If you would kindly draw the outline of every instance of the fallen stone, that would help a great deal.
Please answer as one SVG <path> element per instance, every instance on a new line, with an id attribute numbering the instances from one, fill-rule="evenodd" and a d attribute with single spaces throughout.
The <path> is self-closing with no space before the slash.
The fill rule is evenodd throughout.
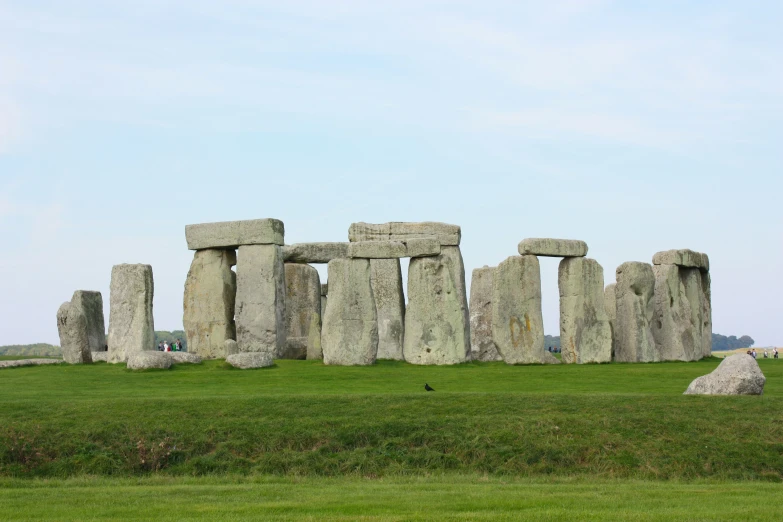
<path id="1" fill-rule="evenodd" d="M 469 309 L 471 344 L 471 359 L 478 361 L 497 361 L 502 359 L 492 338 L 492 302 L 494 267 L 486 267 L 473 269 L 470 293 Z"/>
<path id="2" fill-rule="evenodd" d="M 207 249 L 196 251 L 186 279 L 184 291 L 183 320 L 189 351 L 207 359 L 226 357 L 224 341 L 236 338 L 236 329 L 234 320 L 237 286 L 235 272 L 230 268 L 236 264 L 236 253 L 232 250 Z"/>
<path id="3" fill-rule="evenodd" d="M 247 245 L 238 248 L 236 313 L 235 320 L 236 324 L 237 342 L 240 352 L 266 352 L 273 358 L 284 353 L 286 337 L 285 320 L 285 274 L 281 247 L 274 245 Z"/>
<path id="4" fill-rule="evenodd" d="M 131 354 L 152 349 L 155 345 L 153 310 L 154 285 L 152 267 L 144 264 L 119 264 L 112 268 L 110 292 L 110 314 L 108 340 L 109 362 L 114 363 L 126 362 Z"/>
<path id="5" fill-rule="evenodd" d="M 324 363 L 330 365 L 371 365 L 376 361 L 378 346 L 378 330 L 376 309 L 370 279 L 370 261 L 365 259 L 335 259 L 328 263 L 329 304 L 323 317 L 322 333 L 321 337 Z"/>
<path id="6" fill-rule="evenodd" d="M 71 304 L 70 302 L 64 302 L 57 311 L 57 324 L 61 347 L 64 361 L 70 364 L 74 364 L 91 363 L 92 361 L 88 338 L 87 323 L 85 315 L 80 308 Z"/>
<path id="7" fill-rule="evenodd" d="M 321 338 L 321 287 L 319 273 L 315 268 L 306 264 L 293 264 L 285 263 L 286 303 L 285 315 L 286 325 L 286 347 L 283 353 L 278 356 L 282 359 L 322 359 Z"/>
<path id="8" fill-rule="evenodd" d="M 612 361 L 615 357 L 616 341 L 616 337 L 615 333 L 617 313 L 616 302 L 616 283 L 612 283 L 607 285 L 604 292 L 604 298 L 605 308 L 609 321 L 610 326 L 612 333 Z"/>
<path id="9" fill-rule="evenodd" d="M 546 238 L 528 238 L 521 241 L 518 246 L 518 251 L 520 255 L 531 255 L 549 257 L 583 257 L 587 255 L 588 247 L 584 241 Z"/>
<path id="10" fill-rule="evenodd" d="M 271 219 L 262 219 L 187 225 L 185 231 L 188 248 L 192 250 L 223 248 L 230 248 L 234 249 L 244 245 L 284 245 L 284 225 L 281 220 Z"/>
<path id="11" fill-rule="evenodd" d="M 675 265 L 688 268 L 697 268 L 705 272 L 709 272 L 709 259 L 707 254 L 697 252 L 687 249 L 681 249 L 658 252 L 653 257 L 653 265 Z"/>
<path id="12" fill-rule="evenodd" d="M 378 344 L 377 359 L 403 360 L 404 321 L 405 305 L 402 282 L 401 268 L 399 259 L 371 259 L 370 264 L 370 280 L 377 313 L 378 331 Z"/>
<path id="13" fill-rule="evenodd" d="M 459 246 L 444 246 L 438 256 L 413 258 L 410 263 L 408 273 L 408 305 L 405 316 L 404 357 L 407 362 L 414 364 L 433 365 L 457 364 L 470 360 L 470 334 L 464 266 Z"/>
<path id="14" fill-rule="evenodd" d="M 274 364 L 274 359 L 269 353 L 263 352 L 246 352 L 229 355 L 226 359 L 226 362 L 235 368 L 244 369 L 251 369 L 269 367 Z"/>
<path id="15" fill-rule="evenodd" d="M 636 262 L 628 262 L 619 266 L 616 271 L 616 287 L 615 291 L 616 317 L 614 328 L 615 344 L 615 361 L 632 363 L 639 362 L 654 362 L 660 360 L 660 356 L 655 344 L 652 328 L 654 317 L 654 296 L 655 278 L 652 266 L 646 263 Z"/>
<path id="16" fill-rule="evenodd" d="M 127 368 L 134 370 L 159 369 L 169 369 L 172 364 L 172 358 L 170 353 L 149 350 L 145 351 L 134 352 L 129 355 L 127 362 Z"/>
<path id="17" fill-rule="evenodd" d="M 238 345 L 236 341 L 232 339 L 227 339 L 224 343 L 224 348 L 226 356 L 240 353 Z"/>
<path id="18" fill-rule="evenodd" d="M 106 332 L 104 316 L 102 296 L 100 292 L 96 291 L 76 290 L 73 295 L 70 302 L 74 306 L 81 310 L 84 315 L 86 320 L 87 336 L 89 348 L 91 352 L 98 352 L 105 351 L 106 345 Z"/>
<path id="19" fill-rule="evenodd" d="M 349 243 L 345 242 L 319 242 L 315 243 L 303 243 L 283 246 L 283 257 L 285 263 L 327 263 L 333 259 L 344 258 L 349 257 Z"/>
<path id="20" fill-rule="evenodd" d="M 564 258 L 560 263 L 558 279 L 560 298 L 560 327 L 562 362 L 582 364 L 589 363 L 603 363 L 611 361 L 612 335 L 608 317 L 605 310 L 603 268 L 596 260 L 582 257 Z"/>
<path id="21" fill-rule="evenodd" d="M 173 363 L 178 364 L 182 363 L 193 364 L 200 364 L 203 358 L 196 354 L 187 352 L 177 352 L 167 352 L 171 359 Z"/>
<path id="22" fill-rule="evenodd" d="M 401 241 L 413 238 L 435 237 L 441 246 L 459 246 L 461 238 L 461 228 L 456 225 L 434 222 L 393 222 L 381 224 L 372 224 L 360 222 L 351 224 L 349 231 L 349 241 L 354 242 L 389 240 Z"/>
<path id="23" fill-rule="evenodd" d="M 761 371 L 757 362 L 752 356 L 745 354 L 735 354 L 724 359 L 716 369 L 709 374 L 696 378 L 683 394 L 714 395 L 762 395 L 766 379 Z"/>
<path id="24" fill-rule="evenodd" d="M 93 363 L 98 362 L 108 362 L 108 352 L 106 351 L 99 351 L 97 352 L 92 352 L 91 356 L 92 358 Z"/>
<path id="25" fill-rule="evenodd" d="M 702 316 L 704 309 L 704 294 L 701 273 L 698 268 L 687 268 L 675 265 L 655 265 L 653 269 L 655 276 L 653 333 L 657 352 L 663 361 L 694 361 L 703 358 L 704 344 L 702 337 L 704 329 L 704 320 Z"/>
<path id="26" fill-rule="evenodd" d="M 61 359 L 24 359 L 20 360 L 16 360 L 0 361 L 0 369 L 5 368 L 18 367 L 43 365 L 62 364 L 66 362 Z"/>
<path id="27" fill-rule="evenodd" d="M 537 257 L 532 255 L 513 256 L 500 263 L 494 272 L 492 302 L 492 337 L 504 361 L 508 364 L 556 364 L 561 362 L 545 349 L 541 296 L 540 266 Z"/>

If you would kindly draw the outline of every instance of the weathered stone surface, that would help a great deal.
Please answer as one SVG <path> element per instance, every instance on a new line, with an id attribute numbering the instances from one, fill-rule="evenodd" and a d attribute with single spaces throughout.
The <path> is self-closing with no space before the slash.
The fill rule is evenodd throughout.
<path id="1" fill-rule="evenodd" d="M 439 242 L 437 237 L 417 237 L 415 238 L 409 238 L 404 240 L 406 248 L 406 256 L 411 258 L 418 257 L 422 257 L 438 255 L 441 253 L 441 243 Z"/>
<path id="2" fill-rule="evenodd" d="M 157 369 L 169 369 L 172 364 L 172 358 L 170 353 L 149 350 L 147 351 L 139 351 L 129 354 L 127 362 L 127 368 L 134 370 Z"/>
<path id="3" fill-rule="evenodd" d="M 5 368 L 42 365 L 61 364 L 65 362 L 61 359 L 24 359 L 22 360 L 16 360 L 0 361 L 0 369 Z"/>
<path id="4" fill-rule="evenodd" d="M 322 282 L 320 291 L 322 296 L 327 296 L 328 294 L 328 283 L 323 283 Z"/>
<path id="5" fill-rule="evenodd" d="M 403 360 L 404 321 L 405 305 L 402 282 L 401 268 L 399 259 L 370 259 L 371 285 L 377 313 L 378 331 L 378 344 L 377 359 Z"/>
<path id="6" fill-rule="evenodd" d="M 322 359 L 321 338 L 321 287 L 319 274 L 317 270 L 311 266 L 304 264 L 293 264 L 285 263 L 286 301 L 285 317 L 286 323 L 286 348 L 279 358 L 288 359 Z"/>
<path id="7" fill-rule="evenodd" d="M 110 313 L 108 342 L 109 362 L 114 363 L 125 362 L 132 353 L 150 350 L 155 346 L 153 311 L 153 301 L 154 287 L 152 266 L 142 264 L 119 264 L 112 268 L 110 292 Z"/>
<path id="8" fill-rule="evenodd" d="M 274 364 L 274 360 L 271 354 L 264 352 L 245 352 L 228 355 L 225 362 L 236 368 L 243 369 L 251 369 L 269 367 Z"/>
<path id="9" fill-rule="evenodd" d="M 240 353 L 238 344 L 235 340 L 231 339 L 227 339 L 224 343 L 224 348 L 226 356 Z"/>
<path id="10" fill-rule="evenodd" d="M 704 327 L 703 313 L 705 296 L 702 286 L 702 278 L 699 268 L 688 268 L 666 264 L 668 265 L 654 265 L 655 284 L 653 334 L 657 351 L 661 360 L 667 361 L 671 360 L 694 361 L 702 358 L 705 344 L 702 338 Z"/>
<path id="11" fill-rule="evenodd" d="M 57 324 L 61 347 L 64 361 L 70 364 L 92 363 L 88 337 L 87 322 L 86 317 L 82 310 L 78 307 L 69 302 L 65 302 L 59 308 L 57 314 Z"/>
<path id="12" fill-rule="evenodd" d="M 660 360 L 660 356 L 655 344 L 652 329 L 652 325 L 654 318 L 654 298 L 655 278 L 652 266 L 646 263 L 636 262 L 626 262 L 616 269 L 616 318 L 614 327 L 615 345 L 615 351 L 614 360 L 620 362 L 654 362 Z"/>
<path id="13" fill-rule="evenodd" d="M 271 219 L 262 219 L 187 225 L 185 230 L 187 243 L 190 250 L 212 249 L 219 248 L 236 248 L 243 245 L 284 245 L 284 225 L 281 220 Z"/>
<path id="14" fill-rule="evenodd" d="M 184 291 L 183 321 L 190 352 L 208 359 L 226 357 L 224 341 L 237 337 L 234 319 L 236 292 L 236 275 L 231 268 L 236 262 L 236 252 L 232 250 L 207 249 L 196 251 L 186 279 Z"/>
<path id="15" fill-rule="evenodd" d="M 238 252 L 237 275 L 236 320 L 237 342 L 241 352 L 267 352 L 272 358 L 277 357 L 284 352 L 286 336 L 285 321 L 285 274 L 281 247 L 274 245 L 249 245 L 239 247 Z"/>
<path id="16" fill-rule="evenodd" d="M 434 364 L 438 365 L 462 363 L 470 359 L 470 334 L 464 266 L 459 246 L 444 246 L 438 256 L 413 258 L 410 263 L 408 273 L 408 305 L 405 318 L 404 357 L 406 361 L 415 364 Z"/>
<path id="17" fill-rule="evenodd" d="M 92 352 L 91 356 L 92 358 L 93 363 L 98 362 L 108 362 L 108 352 L 106 351 L 99 351 L 97 352 Z"/>
<path id="18" fill-rule="evenodd" d="M 509 364 L 529 364 L 533 363 L 552 364 L 559 363 L 558 359 L 545 350 L 541 295 L 540 265 L 536 256 L 526 255 L 524 256 L 513 256 L 500 263 L 494 272 L 492 302 L 492 337 L 504 361 Z"/>
<path id="19" fill-rule="evenodd" d="M 353 242 L 387 240 L 393 240 L 400 241 L 413 238 L 430 237 L 435 237 L 441 246 L 459 246 L 461 238 L 461 231 L 460 226 L 436 222 L 393 222 L 381 224 L 372 224 L 360 222 L 351 224 L 349 231 L 349 240 Z"/>
<path id="20" fill-rule="evenodd" d="M 752 356 L 745 354 L 735 354 L 724 359 L 716 369 L 709 374 L 696 378 L 683 394 L 718 395 L 762 395 L 766 379 L 761 371 L 757 362 Z"/>
<path id="21" fill-rule="evenodd" d="M 404 243 L 400 241 L 364 241 L 362 242 L 350 243 L 349 252 L 349 257 L 354 258 L 377 259 L 397 258 L 406 257 L 407 251 Z"/>
<path id="22" fill-rule="evenodd" d="M 614 361 L 616 346 L 616 334 L 615 336 L 616 328 L 617 311 L 616 302 L 616 283 L 612 283 L 607 285 L 604 292 L 604 298 L 605 308 L 609 321 L 610 326 L 612 333 L 612 358 Z"/>
<path id="23" fill-rule="evenodd" d="M 711 277 L 709 273 L 701 271 L 702 303 L 702 311 L 701 315 L 702 323 L 702 357 L 710 357 L 712 350 L 712 320 L 711 297 Z"/>
<path id="24" fill-rule="evenodd" d="M 285 263 L 327 263 L 333 259 L 344 258 L 349 257 L 349 242 L 318 242 L 314 243 L 302 243 L 283 246 L 283 256 Z"/>
<path id="25" fill-rule="evenodd" d="M 574 240 L 543 238 L 528 238 L 521 241 L 518 246 L 518 251 L 520 255 L 532 255 L 548 257 L 583 257 L 587 255 L 588 247 L 584 241 Z"/>
<path id="26" fill-rule="evenodd" d="M 106 346 L 106 334 L 102 296 L 100 292 L 96 291 L 76 290 L 72 297 L 70 303 L 82 311 L 86 319 L 87 335 L 90 352 L 104 351 Z"/>
<path id="27" fill-rule="evenodd" d="M 187 352 L 167 352 L 173 363 L 178 364 L 184 363 L 191 364 L 200 364 L 203 358 L 196 354 Z"/>
<path id="28" fill-rule="evenodd" d="M 471 359 L 479 361 L 497 361 L 502 359 L 492 338 L 492 295 L 493 291 L 494 267 L 486 267 L 473 269 L 470 293 L 469 309 L 471 344 Z"/>
<path id="29" fill-rule="evenodd" d="M 697 252 L 687 249 L 681 249 L 658 252 L 653 257 L 653 265 L 664 265 L 669 264 L 689 268 L 697 268 L 705 272 L 709 272 L 709 258 L 706 254 Z"/>
<path id="30" fill-rule="evenodd" d="M 335 259 L 328 263 L 328 281 L 329 287 L 328 306 L 323 317 L 322 338 L 323 359 L 325 364 L 334 365 L 371 365 L 376 361 L 378 346 L 378 337 L 377 314 L 370 279 L 370 261 L 365 259 Z"/>
<path id="31" fill-rule="evenodd" d="M 611 361 L 612 335 L 608 316 L 605 310 L 603 268 L 596 260 L 582 257 L 564 258 L 560 263 L 558 277 L 560 300 L 560 327 L 562 362 L 582 364 L 589 363 L 602 363 Z"/>

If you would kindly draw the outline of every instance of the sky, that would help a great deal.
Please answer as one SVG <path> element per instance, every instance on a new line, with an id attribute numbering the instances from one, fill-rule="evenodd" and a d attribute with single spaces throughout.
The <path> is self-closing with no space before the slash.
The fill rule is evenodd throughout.
<path id="1" fill-rule="evenodd" d="M 346 241 L 351 222 L 436 221 L 459 224 L 468 282 L 473 268 L 496 264 L 517 252 L 517 243 L 528 236 L 583 239 L 604 269 L 605 283 L 613 282 L 616 267 L 626 261 L 650 261 L 656 251 L 685 247 L 708 253 L 711 261 L 714 331 L 727 335 L 752 335 L 758 346 L 783 345 L 782 317 L 783 191 L 783 3 L 772 1 L 518 1 L 398 0 L 393 2 L 329 1 L 4 1 L 0 2 L 0 344 L 57 343 L 56 310 L 77 288 L 102 291 L 108 320 L 110 268 L 117 263 L 151 263 L 155 279 L 154 313 L 156 329 L 181 329 L 183 286 L 192 256 L 183 237 L 185 224 L 271 217 L 285 221 L 286 242 Z M 557 259 L 541 259 L 545 332 L 558 335 Z"/>

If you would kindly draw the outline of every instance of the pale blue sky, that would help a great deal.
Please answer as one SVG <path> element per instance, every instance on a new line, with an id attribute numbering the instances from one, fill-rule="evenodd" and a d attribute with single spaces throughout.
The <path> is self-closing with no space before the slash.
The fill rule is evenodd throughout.
<path id="1" fill-rule="evenodd" d="M 183 285 L 191 257 L 184 240 L 185 224 L 272 216 L 285 221 L 287 242 L 346 240 L 349 223 L 432 220 L 461 224 L 466 269 L 500 263 L 524 237 L 560 237 L 584 239 L 612 282 L 616 266 L 627 260 L 649 261 L 657 250 L 688 247 L 709 253 L 712 262 L 714 331 L 755 337 L 759 345 L 783 344 L 781 314 L 783 237 L 781 200 L 783 156 L 783 6 L 780 2 L 718 1 L 506 1 L 284 2 L 222 1 L 44 2 L 0 1 L 0 343 L 57 342 L 56 309 L 76 289 L 102 290 L 107 307 L 111 265 L 124 262 L 152 263 L 155 276 L 155 320 L 157 329 L 181 328 Z M 558 334 L 557 261 L 542 261 L 546 333 Z"/>

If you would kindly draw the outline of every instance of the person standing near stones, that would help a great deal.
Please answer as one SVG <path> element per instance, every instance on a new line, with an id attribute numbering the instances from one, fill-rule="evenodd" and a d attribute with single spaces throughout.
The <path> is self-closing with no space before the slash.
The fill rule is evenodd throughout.
<path id="1" fill-rule="evenodd" d="M 778 353 L 778 349 L 776 346 L 773 351 L 773 355 L 774 359 L 778 359 L 779 355 Z"/>
<path id="2" fill-rule="evenodd" d="M 169 346 L 168 341 L 164 341 L 163 346 L 163 350 L 164 352 L 168 352 L 170 351 L 170 347 Z"/>
<path id="3" fill-rule="evenodd" d="M 158 351 L 164 351 L 164 348 L 162 340 L 158 345 Z"/>

